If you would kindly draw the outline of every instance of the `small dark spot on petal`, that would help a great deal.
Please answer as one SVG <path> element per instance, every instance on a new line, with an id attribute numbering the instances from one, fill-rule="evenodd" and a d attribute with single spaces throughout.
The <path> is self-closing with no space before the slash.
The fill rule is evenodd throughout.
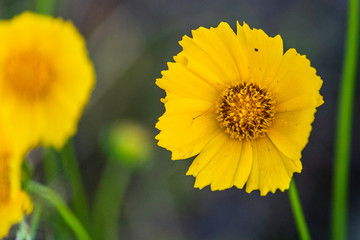
<path id="1" fill-rule="evenodd" d="M 258 48 L 254 48 L 255 51 L 258 52 Z"/>

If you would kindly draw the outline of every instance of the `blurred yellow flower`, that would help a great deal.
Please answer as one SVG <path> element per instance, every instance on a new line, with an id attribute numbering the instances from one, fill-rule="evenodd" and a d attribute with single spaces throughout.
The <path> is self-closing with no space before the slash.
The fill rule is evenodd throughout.
<path id="1" fill-rule="evenodd" d="M 27 143 L 50 145 L 60 149 L 68 138 L 76 132 L 78 122 L 85 105 L 88 101 L 95 82 L 95 75 L 92 63 L 88 57 L 84 39 L 71 22 L 67 22 L 62 20 L 29 12 L 25 12 L 11 20 L 0 20 L 0 97 L 1 117 L 7 127 L 11 128 L 14 136 L 20 141 Z"/>
<path id="2" fill-rule="evenodd" d="M 163 78 L 157 79 L 156 84 L 167 92 L 166 98 L 162 99 L 166 109 L 156 125 L 160 132 L 156 137 L 159 145 L 171 151 L 173 160 L 188 158 L 197 155 L 187 173 L 196 177 L 195 187 L 201 188 L 211 184 L 211 190 L 221 190 L 233 187 L 243 188 L 245 184 L 247 193 L 259 189 L 261 195 L 265 195 L 270 191 L 274 193 L 278 188 L 282 191 L 289 188 L 290 181 L 294 172 L 302 172 L 301 152 L 307 143 L 316 110 L 323 102 L 319 91 L 322 81 L 306 57 L 297 53 L 295 49 L 290 49 L 284 54 L 281 36 L 270 37 L 261 30 L 249 28 L 248 24 L 238 25 L 236 35 L 227 23 L 220 23 L 218 27 L 207 29 L 202 27 L 192 32 L 193 39 L 185 35 L 180 43 L 184 50 L 174 57 L 175 62 L 168 63 L 168 70 L 162 72 Z"/>
<path id="3" fill-rule="evenodd" d="M 29 214 L 32 210 L 32 204 L 29 198 L 25 192 L 21 190 L 21 172 L 22 156 L 14 147 L 8 140 L 4 140 L 3 134 L 1 132 L 0 141 L 1 146 L 0 151 L 0 239 L 8 235 L 9 230 L 12 225 L 21 221 L 24 213 Z"/>

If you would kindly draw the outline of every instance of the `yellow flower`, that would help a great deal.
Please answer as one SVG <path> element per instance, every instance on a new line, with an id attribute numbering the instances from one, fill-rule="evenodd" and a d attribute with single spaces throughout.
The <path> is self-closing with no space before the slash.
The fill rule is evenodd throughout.
<path id="1" fill-rule="evenodd" d="M 0 21 L 0 99 L 1 117 L 7 127 L 11 128 L 14 136 L 25 144 L 29 143 L 51 145 L 57 148 L 61 148 L 67 139 L 76 132 L 77 125 L 83 109 L 88 100 L 95 81 L 94 70 L 87 53 L 84 39 L 76 29 L 71 22 L 67 22 L 62 20 L 29 12 L 25 12 L 11 20 Z"/>
<path id="2" fill-rule="evenodd" d="M 302 172 L 301 152 L 307 143 L 316 110 L 323 102 L 319 91 L 322 81 L 306 57 L 297 53 L 295 49 L 289 49 L 284 55 L 282 39 L 279 35 L 273 38 L 266 35 L 262 30 L 250 29 L 247 24 L 237 25 L 237 34 L 234 33 L 227 23 L 220 23 L 218 27 L 207 29 L 202 27 L 192 32 L 193 39 L 185 35 L 180 43 L 183 49 L 174 59 L 176 63 L 168 63 L 168 70 L 162 72 L 163 78 L 157 79 L 156 84 L 167 92 L 166 98 L 162 99 L 166 109 L 156 125 L 160 132 L 157 136 L 159 145 L 171 151 L 173 160 L 188 158 L 198 155 L 186 174 L 196 176 L 195 187 L 201 188 L 211 184 L 211 190 L 222 190 L 235 186 L 241 189 L 246 184 L 246 192 L 259 189 L 261 195 L 265 195 L 270 191 L 274 193 L 278 188 L 282 191 L 289 188 L 290 181 L 294 172 Z"/>
<path id="3" fill-rule="evenodd" d="M 29 214 L 32 210 L 32 204 L 29 198 L 25 192 L 21 190 L 21 172 L 22 156 L 18 150 L 15 150 L 15 146 L 11 145 L 7 138 L 5 141 L 4 138 L 3 133 L 1 133 L 0 139 L 0 146 L 1 144 L 0 153 L 0 239 L 8 235 L 9 230 L 12 225 L 21 221 L 24 213 Z"/>

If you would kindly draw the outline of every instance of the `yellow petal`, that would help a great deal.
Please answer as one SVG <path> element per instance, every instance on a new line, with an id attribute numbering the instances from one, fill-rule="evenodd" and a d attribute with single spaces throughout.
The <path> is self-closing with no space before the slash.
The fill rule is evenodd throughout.
<path id="1" fill-rule="evenodd" d="M 235 64 L 239 73 L 240 78 L 234 80 L 238 81 L 245 80 L 249 78 L 249 57 L 248 50 L 245 45 L 241 45 L 236 35 L 228 24 L 222 21 L 217 28 L 210 28 L 211 31 L 213 31 L 218 39 L 223 42 L 224 47 L 223 51 L 227 51 L 229 53 L 228 57 L 230 57 Z"/>
<path id="2" fill-rule="evenodd" d="M 281 65 L 277 74 L 274 80 L 268 88 L 272 93 L 275 98 L 275 100 L 279 105 L 283 102 L 294 98 L 300 96 L 307 94 L 314 94 L 314 92 L 318 92 L 322 85 L 322 81 L 319 76 L 316 75 L 316 70 L 310 66 L 310 61 L 304 56 L 297 53 L 295 49 L 289 49 L 284 55 L 282 59 Z M 322 100 L 319 95 L 317 101 L 317 105 L 316 107 L 322 104 Z"/>
<path id="3" fill-rule="evenodd" d="M 249 141 L 244 140 L 242 145 L 241 153 L 240 158 L 238 162 L 238 164 L 236 168 L 236 173 L 234 179 L 234 185 L 239 188 L 241 189 L 245 186 L 243 185 L 248 181 L 253 165 L 253 150 L 252 143 Z"/>
<path id="4" fill-rule="evenodd" d="M 240 80 L 240 76 L 236 62 L 234 61 L 223 40 L 223 38 L 219 39 L 215 33 L 213 29 L 208 29 L 201 27 L 196 30 L 192 31 L 193 39 L 194 44 L 201 50 L 206 53 L 207 57 L 212 59 L 218 67 L 222 74 L 220 75 L 223 79 L 224 82 L 229 83 Z M 184 49 L 187 54 L 186 46 L 182 45 Z M 235 37 L 235 32 L 232 32 L 234 35 Z"/>
<path id="5" fill-rule="evenodd" d="M 223 80 L 223 75 L 221 74 L 217 74 L 215 69 L 213 68 L 209 68 L 209 67 L 206 63 L 207 60 L 199 59 L 194 58 L 194 57 L 189 54 L 186 54 L 186 68 L 190 71 L 195 75 L 212 87 L 218 91 L 216 92 L 221 92 L 225 88 L 225 84 Z"/>
<path id="6" fill-rule="evenodd" d="M 17 143 L 19 148 L 25 150 L 29 150 L 29 148 L 35 146 L 38 142 L 38 132 L 33 132 L 39 129 L 37 127 L 32 125 L 36 117 L 32 111 L 32 109 L 27 106 L 23 106 L 20 109 L 15 106 L 17 105 L 8 104 L 4 104 L 0 116 L 2 113 L 3 127 L 4 125 L 13 136 Z"/>
<path id="7" fill-rule="evenodd" d="M 157 79 L 156 84 L 161 88 L 165 90 L 169 93 L 183 97 L 193 98 L 197 98 L 205 100 L 212 102 L 216 101 L 218 97 L 218 91 L 194 74 L 181 64 L 175 63 L 168 63 L 169 70 L 162 72 L 163 78 Z"/>
<path id="8" fill-rule="evenodd" d="M 266 195 L 270 190 L 273 194 L 278 188 L 282 191 L 289 188 L 289 186 L 292 175 L 289 175 L 287 170 L 279 153 L 277 149 L 267 137 L 256 139 L 257 143 L 257 150 L 259 165 L 259 189 L 262 196 Z"/>
<path id="9" fill-rule="evenodd" d="M 258 145 L 256 140 L 254 141 L 252 141 L 252 166 L 250 172 L 249 177 L 246 183 L 246 192 L 249 193 L 253 191 L 254 190 L 260 189 L 259 167 L 258 149 Z"/>
<path id="10" fill-rule="evenodd" d="M 279 104 L 277 104 L 276 109 L 277 112 L 284 112 L 300 110 L 308 108 L 314 108 L 319 106 L 324 103 L 322 97 L 317 90 L 306 94 L 295 97 L 283 102 Z"/>
<path id="11" fill-rule="evenodd" d="M 217 152 L 210 150 L 204 154 L 202 150 L 199 162 L 206 162 L 202 168 L 199 171 L 197 175 L 194 187 L 202 189 L 204 187 L 211 184 L 211 190 L 222 190 L 229 187 L 233 186 L 232 181 L 234 177 L 236 166 L 239 160 L 240 155 L 240 151 L 233 146 L 239 146 L 239 142 L 234 141 L 228 138 L 226 134 L 223 133 L 217 137 L 219 138 L 213 140 L 211 145 L 207 146 L 208 150 L 214 143 L 216 146 Z"/>
<path id="12" fill-rule="evenodd" d="M 288 174 L 290 177 L 292 176 L 294 172 L 300 173 L 302 170 L 302 164 L 300 160 L 301 159 L 291 159 L 286 156 L 278 149 L 279 156 L 280 156 L 286 169 Z"/>
<path id="13" fill-rule="evenodd" d="M 7 236 L 10 229 L 12 225 L 20 222 L 23 217 L 24 213 L 29 214 L 32 210 L 32 204 L 29 198 L 25 193 L 21 191 L 17 194 L 17 198 L 5 203 L 0 203 L 0 238 Z"/>
<path id="14" fill-rule="evenodd" d="M 272 127 L 268 130 L 267 134 L 272 141 L 283 154 L 292 159 L 301 159 L 301 152 L 307 143 L 312 128 L 311 125 L 314 119 L 314 114 L 317 109 L 305 109 L 303 110 L 287 112 L 277 113 Z"/>
<path id="15" fill-rule="evenodd" d="M 292 140 L 286 135 L 283 135 L 284 131 L 281 133 L 274 129 L 276 128 L 271 128 L 267 133 L 267 135 L 271 140 L 276 147 L 284 154 L 290 158 L 293 159 L 300 159 L 301 157 L 301 153 L 303 146 Z"/>
<path id="16" fill-rule="evenodd" d="M 218 190 L 222 190 L 233 187 L 234 183 L 235 175 L 239 172 L 247 170 L 242 169 L 242 165 L 248 163 L 248 161 L 240 163 L 240 158 L 242 151 L 242 142 L 237 139 L 229 139 L 223 147 L 218 153 L 216 157 L 219 159 L 217 165 L 217 169 L 213 179 L 211 183 L 211 191 Z M 206 172 L 206 169 L 202 170 Z M 215 161 L 215 158 L 212 160 Z"/>
<path id="17" fill-rule="evenodd" d="M 211 190 L 223 190 L 235 186 L 239 188 L 243 187 L 249 176 L 252 164 L 252 150 L 251 143 L 247 141 L 239 141 L 236 139 L 231 139 L 225 134 L 220 134 L 210 142 L 201 152 L 190 167 L 186 175 L 192 175 L 196 177 L 195 187 L 202 188 L 208 185 L 211 185 Z"/>
<path id="18" fill-rule="evenodd" d="M 216 119 L 215 113 L 202 113 L 175 115 L 169 115 L 166 113 L 160 118 L 155 127 L 162 131 L 155 138 L 159 140 L 158 145 L 172 151 L 172 158 L 173 160 L 191 157 L 199 153 L 208 142 L 220 132 L 219 125 Z"/>
<path id="19" fill-rule="evenodd" d="M 276 74 L 280 66 L 281 61 L 283 56 L 283 43 L 281 37 L 278 35 L 273 38 L 269 36 L 260 29 L 250 29 L 248 25 L 245 22 L 242 27 L 238 22 L 237 25 L 237 34 L 240 42 L 245 43 L 247 46 L 249 57 L 249 81 L 253 82 L 257 84 L 261 87 L 266 87 L 273 81 Z"/>
<path id="20" fill-rule="evenodd" d="M 209 141 L 201 152 L 195 159 L 189 168 L 186 174 L 187 175 L 192 175 L 195 177 L 197 177 L 199 173 L 204 167 L 208 165 L 208 164 L 227 142 L 228 141 L 228 137 L 225 133 L 221 133 Z"/>
<path id="21" fill-rule="evenodd" d="M 166 115 L 174 115 L 191 114 L 193 119 L 194 118 L 204 113 L 212 112 L 216 111 L 214 109 L 214 103 L 212 103 L 208 101 L 200 99 L 194 99 L 188 98 L 178 97 L 175 95 L 168 93 L 165 99 L 163 99 L 166 111 Z"/>
<path id="22" fill-rule="evenodd" d="M 179 43 L 183 48 L 181 55 L 183 59 L 183 63 L 186 62 L 186 67 L 202 79 L 207 82 L 215 88 L 223 87 L 225 83 L 230 82 L 226 78 L 225 72 L 221 68 L 218 64 L 216 59 L 212 59 L 207 52 L 203 51 L 195 42 L 193 39 L 185 35 Z M 176 61 L 179 59 L 177 57 Z M 185 57 L 186 61 L 184 59 Z"/>
<path id="23" fill-rule="evenodd" d="M 25 213 L 30 213 L 32 209 L 32 205 L 30 200 L 26 193 L 21 190 L 21 168 L 23 152 L 20 153 L 18 146 L 18 142 L 14 143 L 13 135 L 2 134 L 7 132 L 6 128 L 5 131 L 1 131 L 0 143 L 1 147 L 0 151 L 0 239 L 7 235 L 11 225 L 19 222 Z"/>
<path id="24" fill-rule="evenodd" d="M 71 102 L 70 102 L 64 98 L 58 97 L 59 98 L 54 98 L 50 101 L 47 102 L 46 113 L 40 111 L 39 114 L 42 114 L 45 120 L 43 124 L 43 128 L 44 130 L 41 134 L 42 139 L 45 146 L 52 146 L 60 150 L 64 143 L 64 139 L 66 139 L 66 136 L 71 136 L 75 134 L 77 127 L 78 118 L 80 117 L 78 110 L 77 112 L 72 111 Z M 56 108 L 52 108 L 50 107 L 56 105 Z"/>

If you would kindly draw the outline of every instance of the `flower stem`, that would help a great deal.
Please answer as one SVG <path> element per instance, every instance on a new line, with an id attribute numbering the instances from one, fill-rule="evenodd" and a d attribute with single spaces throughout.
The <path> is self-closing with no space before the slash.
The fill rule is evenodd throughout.
<path id="1" fill-rule="evenodd" d="M 39 205 L 35 207 L 33 212 L 32 215 L 30 229 L 30 233 L 31 239 L 36 239 L 37 228 L 40 220 L 41 214 L 41 209 L 42 211 L 41 205 Z"/>
<path id="2" fill-rule="evenodd" d="M 28 188 L 29 192 L 33 193 L 39 196 L 48 201 L 53 205 L 54 205 L 57 210 L 64 220 L 68 225 L 74 232 L 78 240 L 90 240 L 90 238 L 88 234 L 80 222 L 76 217 L 66 205 L 64 202 L 54 191 L 47 187 L 36 182 L 32 181 L 31 180 L 28 184 Z"/>
<path id="3" fill-rule="evenodd" d="M 339 101 L 337 119 L 337 124 L 335 150 L 335 158 L 333 191 L 332 214 L 331 237 L 335 240 L 342 240 L 346 239 L 347 223 L 347 209 L 348 187 L 349 168 L 350 162 L 351 142 L 352 120 L 353 105 L 355 89 L 355 83 L 357 66 L 358 52 L 359 24 L 359 4 L 358 0 L 349 0 L 348 5 L 348 23 L 344 59 L 339 97 Z"/>
<path id="4" fill-rule="evenodd" d="M 125 167 L 115 161 L 108 160 L 102 174 L 100 182 L 96 193 L 94 202 L 92 220 L 93 218 L 93 235 L 95 239 L 119 239 L 119 217 L 124 196 L 131 178 L 133 171 L 133 169 Z"/>
<path id="5" fill-rule="evenodd" d="M 59 154 L 52 148 L 43 148 L 43 160 L 44 176 L 46 185 L 52 184 L 52 182 L 56 180 L 59 176 L 60 171 L 61 167 L 59 165 L 60 160 L 59 159 Z"/>
<path id="6" fill-rule="evenodd" d="M 70 183 L 72 194 L 72 204 L 74 211 L 84 225 L 88 226 L 89 222 L 89 209 L 88 204 L 83 185 L 74 147 L 72 140 L 68 140 L 70 141 L 65 145 L 60 154 L 63 166 L 68 177 Z"/>
<path id="7" fill-rule="evenodd" d="M 311 239 L 308 228 L 306 223 L 301 205 L 301 203 L 298 194 L 297 188 L 293 179 L 290 184 L 289 193 L 289 197 L 296 224 L 298 230 L 299 236 L 301 240 L 309 240 Z"/>

